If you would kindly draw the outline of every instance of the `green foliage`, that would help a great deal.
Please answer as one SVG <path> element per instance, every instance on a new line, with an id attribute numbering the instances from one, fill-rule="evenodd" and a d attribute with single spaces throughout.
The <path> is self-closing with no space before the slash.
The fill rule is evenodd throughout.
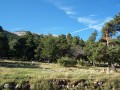
<path id="1" fill-rule="evenodd" d="M 54 90 L 54 88 L 52 82 L 49 80 L 39 80 L 36 82 L 35 83 L 33 87 L 35 88 L 32 90 Z"/>
<path id="2" fill-rule="evenodd" d="M 110 21 L 105 23 L 102 29 L 102 34 L 104 39 L 106 37 L 106 33 L 109 37 L 115 36 L 113 35 L 116 35 L 117 32 L 120 31 L 120 13 L 116 15 L 113 19 L 114 20 L 110 20 Z"/>
<path id="3" fill-rule="evenodd" d="M 15 40 L 19 39 L 19 35 L 18 37 L 16 34 L 6 31 L 4 31 L 7 37 L 9 42 L 13 41 L 11 40 Z"/>
<path id="4" fill-rule="evenodd" d="M 1 26 L 0 30 L 1 28 L 0 33 L 0 58 L 4 58 L 8 56 L 9 47 L 8 43 L 8 39 L 5 33 L 2 28 Z"/>
<path id="5" fill-rule="evenodd" d="M 42 46 L 41 41 L 39 44 L 34 51 L 35 51 L 35 56 L 34 54 L 35 59 L 40 60 L 42 56 L 41 54 L 42 52 L 42 48 L 43 44 Z"/>
<path id="6" fill-rule="evenodd" d="M 36 46 L 34 50 L 35 54 L 34 56 L 36 60 L 41 60 L 42 58 L 42 52 L 43 44 L 42 39 L 44 38 L 43 35 L 34 35 L 34 40 L 35 46 Z"/>
<path id="7" fill-rule="evenodd" d="M 112 78 L 108 80 L 103 84 L 102 89 L 105 90 L 119 90 L 120 88 L 120 81 L 119 77 L 116 77 Z"/>
<path id="8" fill-rule="evenodd" d="M 29 60 L 34 59 L 34 54 L 35 54 L 34 50 L 35 48 L 34 37 L 32 33 L 28 32 L 27 32 L 26 36 L 25 34 L 26 42 L 24 51 L 25 57 L 28 61 Z"/>
<path id="9" fill-rule="evenodd" d="M 119 56 L 120 52 L 120 46 L 118 45 L 114 46 L 116 47 L 112 46 L 114 47 L 109 47 L 107 48 L 107 52 L 108 58 L 114 60 L 114 64 L 115 62 L 119 64 L 120 62 L 120 54 Z"/>
<path id="10" fill-rule="evenodd" d="M 60 65 L 65 67 L 69 67 L 74 66 L 77 64 L 77 61 L 71 58 L 66 57 L 62 57 L 62 58 L 57 60 Z"/>
<path id="11" fill-rule="evenodd" d="M 78 60 L 80 61 L 77 61 L 79 65 L 84 66 L 90 66 L 92 65 L 88 62 L 82 60 Z"/>
<path id="12" fill-rule="evenodd" d="M 84 40 L 82 39 L 80 39 L 79 43 L 80 47 L 84 48 L 85 46 L 86 45 Z"/>
<path id="13" fill-rule="evenodd" d="M 0 32 L 4 32 L 4 31 L 1 25 L 0 27 Z"/>
<path id="14" fill-rule="evenodd" d="M 92 58 L 98 62 L 107 62 L 107 59 L 108 57 L 106 53 L 106 49 L 107 49 L 105 44 L 99 43 L 94 52 L 92 56 L 94 57 Z"/>
<path id="15" fill-rule="evenodd" d="M 112 64 L 117 63 L 119 64 L 120 60 L 119 51 L 120 53 L 120 36 L 117 37 L 115 36 L 113 40 L 112 38 L 119 30 L 120 32 L 120 14 L 118 14 L 112 20 L 108 22 L 103 26 L 102 33 L 103 36 L 101 40 L 97 41 L 96 42 L 97 31 L 94 31 L 91 35 L 87 41 L 82 40 L 79 36 L 74 36 L 74 37 L 69 33 L 66 35 L 62 34 L 56 37 L 51 34 L 47 35 L 42 35 L 34 34 L 30 32 L 28 32 L 24 35 L 22 36 L 18 36 L 7 31 L 5 31 L 0 25 L 0 58 L 4 59 L 5 58 L 17 60 L 33 60 L 44 61 L 57 62 L 55 61 L 59 58 L 66 57 L 70 57 L 76 59 L 76 60 L 83 59 L 86 61 L 90 60 L 88 61 L 91 63 L 96 63 L 106 62 L 110 61 L 111 63 Z M 111 62 L 111 58 L 113 62 L 113 63 Z"/>
<path id="16" fill-rule="evenodd" d="M 73 36 L 72 42 L 73 47 L 75 45 L 79 45 L 79 36 L 75 36 L 74 38 Z"/>
<path id="17" fill-rule="evenodd" d="M 63 35 L 59 35 L 59 36 L 56 43 L 58 48 L 58 53 L 57 51 L 58 55 L 58 59 L 59 58 L 66 56 L 69 51 L 70 47 L 69 49 L 69 46 L 67 42 L 66 35 L 62 34 Z"/>
<path id="18" fill-rule="evenodd" d="M 71 51 L 71 56 L 76 59 L 86 59 L 84 58 L 84 54 L 85 54 L 83 49 L 78 45 L 71 47 L 70 53 Z"/>
<path id="19" fill-rule="evenodd" d="M 111 37 L 116 34 L 116 32 L 113 27 L 114 27 L 113 24 L 113 20 L 110 21 L 106 23 L 105 24 L 102 29 L 102 34 L 104 39 L 106 36 L 107 33 L 109 37 Z"/>
<path id="20" fill-rule="evenodd" d="M 46 37 L 43 39 L 43 47 L 41 52 L 41 56 L 45 59 L 49 61 L 51 60 L 55 60 L 57 57 L 57 53 L 58 51 L 56 43 L 56 38 L 50 35 Z"/>
<path id="21" fill-rule="evenodd" d="M 39 67 L 36 63 L 26 62 L 0 62 L 0 66 L 2 67 L 15 68 L 38 68 Z"/>
<path id="22" fill-rule="evenodd" d="M 68 45 L 71 45 L 72 41 L 72 36 L 69 32 L 67 35 L 67 41 Z"/>
<path id="23" fill-rule="evenodd" d="M 95 62 L 95 60 L 93 56 L 96 49 L 98 43 L 95 42 L 97 34 L 97 31 L 93 31 L 95 32 L 93 33 L 92 34 L 89 38 L 86 43 L 86 46 L 84 50 L 85 50 L 86 55 L 89 60 L 89 61 L 94 62 Z"/>

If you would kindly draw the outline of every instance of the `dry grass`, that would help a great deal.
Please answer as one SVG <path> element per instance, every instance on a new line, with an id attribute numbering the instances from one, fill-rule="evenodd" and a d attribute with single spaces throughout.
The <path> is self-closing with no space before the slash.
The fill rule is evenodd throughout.
<path id="1" fill-rule="evenodd" d="M 105 71 L 102 71 L 105 69 L 102 67 L 92 67 L 84 68 L 79 66 L 75 67 L 62 67 L 57 64 L 52 64 L 44 63 L 36 62 L 36 64 L 40 67 L 34 68 L 18 68 L 14 67 L 10 68 L 6 67 L 0 67 L 0 81 L 9 80 L 16 80 L 18 81 L 24 79 L 30 79 L 31 81 L 35 81 L 34 80 L 43 78 L 46 79 L 60 78 L 69 79 L 76 79 L 83 78 L 90 79 L 94 79 L 109 78 L 109 74 Z M 110 72 L 110 77 L 115 77 L 119 75 L 119 72 L 115 73 L 114 72 Z M 5 61 L 3 62 L 7 62 L 9 61 Z"/>

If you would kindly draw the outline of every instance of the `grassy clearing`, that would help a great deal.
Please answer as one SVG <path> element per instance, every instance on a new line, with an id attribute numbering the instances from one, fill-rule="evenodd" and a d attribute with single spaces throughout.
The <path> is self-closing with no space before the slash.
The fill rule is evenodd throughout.
<path id="1" fill-rule="evenodd" d="M 6 66 L 7 67 L 0 67 L 0 80 L 3 79 L 23 79 L 28 78 L 33 79 L 46 78 L 44 79 L 59 78 L 71 79 L 86 78 L 99 78 L 108 77 L 109 75 L 107 71 L 102 71 L 105 69 L 107 70 L 107 68 L 99 67 L 85 67 L 85 68 L 81 66 L 71 67 L 64 67 L 57 65 L 59 64 L 53 64 L 52 62 L 52 64 L 36 62 L 35 65 L 36 63 L 38 67 L 34 68 L 30 68 L 25 66 L 26 67 L 17 67 L 19 68 L 14 67 L 10 68 Z M 110 73 L 110 77 L 113 77 L 119 75 L 119 68 L 117 73 L 115 73 L 111 71 Z M 5 61 L 3 62 L 7 62 L 9 61 Z M 23 63 L 27 63 L 29 62 L 25 62 Z"/>
<path id="2" fill-rule="evenodd" d="M 108 79 L 113 79 L 117 77 L 120 77 L 119 74 L 120 76 L 120 69 L 118 69 L 118 72 L 114 72 L 110 71 L 110 75 L 107 71 L 107 67 L 85 67 L 77 65 L 76 67 L 64 67 L 60 66 L 57 64 L 49 63 L 45 63 L 35 62 L 35 63 L 33 66 L 31 62 L 25 62 L 21 64 L 20 62 L 10 61 L 10 62 L 8 61 L 0 61 L 0 63 L 2 62 L 6 63 L 10 63 L 12 66 L 11 62 L 13 63 L 20 63 L 21 65 L 22 66 L 18 66 L 14 64 L 15 65 L 11 67 L 13 68 L 8 67 L 9 65 L 8 66 L 5 64 L 7 66 L 1 66 L 0 69 L 0 84 L 2 84 L 6 82 L 14 81 L 18 83 L 22 82 L 24 80 L 29 80 L 31 84 L 34 84 L 37 80 L 46 79 L 48 80 L 53 79 L 68 79 L 74 82 L 75 81 L 81 79 L 86 79 L 96 81 L 107 79 L 110 80 Z M 31 67 L 32 65 L 32 69 Z M 25 64 L 26 63 L 28 64 Z M 28 66 L 29 65 L 31 66 Z"/>

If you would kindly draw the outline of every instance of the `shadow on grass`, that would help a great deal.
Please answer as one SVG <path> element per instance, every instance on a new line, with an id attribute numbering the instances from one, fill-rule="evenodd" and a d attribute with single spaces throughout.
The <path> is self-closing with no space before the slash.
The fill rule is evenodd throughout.
<path id="1" fill-rule="evenodd" d="M 108 64 L 96 64 L 97 67 L 108 67 Z M 120 66 L 119 65 L 115 65 L 116 68 L 120 68 Z"/>
<path id="2" fill-rule="evenodd" d="M 40 68 L 38 64 L 33 64 L 29 62 L 0 62 L 0 67 L 13 68 Z"/>

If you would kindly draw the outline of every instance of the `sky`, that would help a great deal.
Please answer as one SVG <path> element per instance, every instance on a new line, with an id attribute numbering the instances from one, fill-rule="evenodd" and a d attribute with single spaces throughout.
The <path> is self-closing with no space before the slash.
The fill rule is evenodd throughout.
<path id="1" fill-rule="evenodd" d="M 120 0 L 0 0 L 0 25 L 6 30 L 13 32 L 21 30 L 30 31 L 34 33 L 41 34 L 48 34 L 50 33 L 54 35 L 66 34 L 71 33 L 73 37 L 74 36 L 78 36 L 83 39 L 86 40 L 88 39 L 92 32 L 93 33 L 96 29 L 98 32 L 97 40 L 98 39 L 101 37 L 101 30 L 104 23 L 110 20 L 117 14 L 120 12 Z"/>

